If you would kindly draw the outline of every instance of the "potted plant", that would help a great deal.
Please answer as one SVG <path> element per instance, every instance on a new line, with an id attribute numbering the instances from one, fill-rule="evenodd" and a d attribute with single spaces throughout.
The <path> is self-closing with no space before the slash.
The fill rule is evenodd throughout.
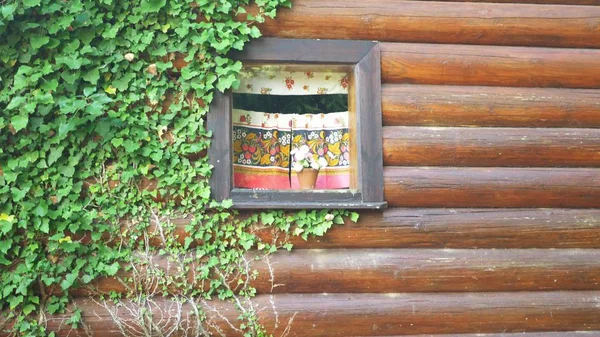
<path id="1" fill-rule="evenodd" d="M 320 168 L 327 166 L 327 161 L 324 157 L 320 157 L 316 154 L 311 152 L 310 148 L 306 145 L 302 145 L 301 147 L 293 149 L 290 154 L 293 156 L 293 163 L 292 168 L 297 173 L 300 189 L 305 190 L 314 189 Z"/>

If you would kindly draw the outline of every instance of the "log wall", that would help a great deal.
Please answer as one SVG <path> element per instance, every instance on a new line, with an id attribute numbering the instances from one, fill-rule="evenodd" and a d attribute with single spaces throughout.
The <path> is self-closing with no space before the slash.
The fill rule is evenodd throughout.
<path id="1" fill-rule="evenodd" d="M 255 300 L 262 322 L 279 336 L 400 336 L 515 337 L 600 336 L 600 0 L 294 0 L 292 10 L 282 10 L 277 19 L 261 25 L 264 36 L 289 38 L 356 39 L 381 41 L 385 197 L 391 208 L 381 212 L 364 212 L 358 223 L 335 227 L 324 237 L 307 240 L 291 239 L 297 249 L 254 264 L 262 272 L 254 283 L 260 295 Z M 122 336 L 100 303 L 78 300 L 91 330 L 102 336 Z M 224 307 L 213 322 L 229 336 L 239 336 L 223 320 L 236 320 L 236 311 Z M 57 316 L 48 326 L 64 335 L 84 332 L 70 331 Z M 125 290 L 114 278 L 98 285 L 104 290 Z M 183 241 L 186 218 L 175 220 Z M 269 228 L 257 231 L 267 241 L 274 237 Z M 172 308 L 161 302 L 150 308 Z"/>

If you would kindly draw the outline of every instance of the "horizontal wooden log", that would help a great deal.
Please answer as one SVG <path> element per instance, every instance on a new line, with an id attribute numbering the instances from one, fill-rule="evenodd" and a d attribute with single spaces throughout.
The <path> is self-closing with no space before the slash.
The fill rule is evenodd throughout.
<path id="1" fill-rule="evenodd" d="M 284 251 L 254 261 L 252 252 L 248 257 L 253 269 L 258 270 L 258 277 L 251 282 L 259 294 L 304 293 L 383 293 L 406 292 L 460 292 L 578 290 L 600 290 L 600 250 L 593 249 L 589 250 L 506 249 L 500 250 L 468 249 L 464 250 L 444 249 L 362 249 L 348 250 L 344 249 L 314 250 L 309 249 L 290 252 Z M 99 280 L 93 287 L 98 291 L 106 293 L 112 291 L 125 294 L 134 284 L 127 286 L 115 277 Z M 170 275 L 178 275 L 176 266 L 166 258 L 155 256 L 153 260 L 154 267 Z M 71 294 L 78 295 L 87 294 L 83 288 Z M 179 293 L 178 288 L 172 288 L 170 293 Z M 236 280 L 231 280 L 232 288 L 236 288 Z M 149 284 L 141 283 L 143 287 Z"/>
<path id="2" fill-rule="evenodd" d="M 270 333 L 280 337 L 286 330 L 289 337 L 370 336 L 385 336 L 417 334 L 487 333 L 600 330 L 600 291 L 575 291 L 571 292 L 546 292 L 443 294 L 292 294 L 259 296 L 253 300 L 259 320 Z M 135 315 L 137 306 L 126 302 L 117 307 L 107 302 L 108 309 L 90 300 L 79 300 L 75 303 L 82 311 L 82 317 L 87 329 L 97 336 L 110 337 L 123 335 L 114 320 L 116 316 L 128 336 L 139 336 L 139 318 Z M 172 327 L 180 317 L 183 327 L 190 327 L 189 332 L 193 331 L 195 317 L 188 315 L 193 311 L 189 304 L 178 305 L 165 299 L 157 299 L 152 302 L 145 301 L 144 305 L 152 315 L 156 326 Z M 204 303 L 201 307 L 205 309 L 212 325 L 218 326 L 226 336 L 242 336 L 234 330 L 224 320 L 236 324 L 238 313 L 229 305 L 221 303 Z M 57 332 L 57 336 L 87 336 L 85 329 L 73 330 L 65 323 L 66 315 L 49 316 L 48 329 Z"/>
<path id="3" fill-rule="evenodd" d="M 384 83 L 451 85 L 523 87 L 549 87 L 582 88 L 587 89 L 600 88 L 600 50 L 588 49 L 563 49 L 512 47 L 395 43 L 382 43 L 382 78 Z"/>
<path id="4" fill-rule="evenodd" d="M 259 27 L 265 36 L 292 38 L 351 39 L 375 40 L 393 42 L 408 42 L 538 46 L 600 48 L 600 8 L 594 7 L 515 4 L 469 3 L 455 3 L 385 0 L 368 1 L 352 0 L 296 0 L 291 10 L 280 10 L 276 20 L 269 20 Z"/>
<path id="5" fill-rule="evenodd" d="M 457 250 L 419 249 L 415 250 L 399 249 L 361 249 L 357 250 L 302 250 L 278 253 L 266 260 L 259 261 L 255 266 L 259 272 L 259 278 L 253 283 L 259 293 L 383 293 L 406 292 L 460 292 L 505 291 L 568 290 L 600 290 L 600 250 L 594 250 Z"/>
<path id="6" fill-rule="evenodd" d="M 402 336 L 405 337 L 600 337 L 600 331 L 564 331 L 562 332 L 535 332 L 508 333 L 474 334 L 449 334 L 423 335 L 418 335 Z M 400 337 L 398 336 L 387 336 L 390 337 Z"/>
<path id="7" fill-rule="evenodd" d="M 567 168 L 451 168 L 413 167 L 386 167 L 384 171 L 385 199 L 390 206 L 403 207 L 533 207 L 600 208 L 600 169 Z"/>
<path id="8" fill-rule="evenodd" d="M 383 131 L 383 147 L 384 165 L 393 166 L 433 166 L 526 167 L 600 167 L 600 129 L 485 128 L 427 127 L 385 127 Z"/>
<path id="9" fill-rule="evenodd" d="M 306 241 L 298 237 L 286 237 L 277 233 L 270 227 L 256 228 L 253 232 L 266 242 L 272 242 L 274 237 L 291 242 L 298 249 L 371 248 L 600 248 L 600 209 L 471 209 L 411 209 L 393 208 L 386 211 L 362 212 L 357 223 L 348 222 L 344 225 L 333 227 L 325 236 L 311 238 Z M 175 226 L 175 235 L 182 244 L 188 235 L 184 228 L 190 221 L 184 218 L 172 219 Z M 153 245 L 160 245 L 159 240 L 153 240 Z"/>
<path id="10" fill-rule="evenodd" d="M 600 0 L 412 0 L 415 1 L 425 1 L 448 2 L 461 2 L 484 3 L 499 3 L 526 4 L 549 4 L 572 5 L 592 5 L 596 6 L 600 5 Z"/>
<path id="11" fill-rule="evenodd" d="M 383 119 L 384 125 L 399 126 L 482 126 L 543 127 L 596 128 L 600 127 L 600 90 L 538 88 L 476 87 L 417 85 L 391 85 L 383 86 L 382 99 Z"/>

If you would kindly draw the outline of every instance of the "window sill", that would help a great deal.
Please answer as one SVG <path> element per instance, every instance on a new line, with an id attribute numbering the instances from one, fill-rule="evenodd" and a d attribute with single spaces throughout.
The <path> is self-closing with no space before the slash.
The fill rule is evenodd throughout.
<path id="1" fill-rule="evenodd" d="M 352 190 L 283 190 L 279 191 L 269 190 L 237 189 L 231 190 L 231 197 L 233 201 L 233 208 L 240 209 L 266 209 L 270 208 L 281 209 L 331 209 L 335 208 L 354 209 L 383 209 L 387 207 L 387 202 L 378 202 L 362 201 L 362 193 Z"/>
<path id="2" fill-rule="evenodd" d="M 381 210 L 387 208 L 387 202 L 332 202 L 328 203 L 318 202 L 311 203 L 311 202 L 276 201 L 270 202 L 252 202 L 244 201 L 236 202 L 234 201 L 232 208 L 237 209 L 308 209 L 306 210 L 315 209 L 338 209 L 361 210 Z"/>

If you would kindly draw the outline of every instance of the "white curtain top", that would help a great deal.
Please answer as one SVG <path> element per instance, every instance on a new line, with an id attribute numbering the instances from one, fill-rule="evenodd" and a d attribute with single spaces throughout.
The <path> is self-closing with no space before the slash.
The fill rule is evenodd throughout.
<path id="1" fill-rule="evenodd" d="M 273 95 L 297 95 L 348 94 L 348 74 L 344 72 L 328 71 L 320 71 L 316 72 L 306 71 L 290 70 L 283 67 L 272 67 L 264 66 L 262 67 L 244 68 L 240 74 L 240 85 L 238 89 L 234 90 L 234 93 Z"/>

